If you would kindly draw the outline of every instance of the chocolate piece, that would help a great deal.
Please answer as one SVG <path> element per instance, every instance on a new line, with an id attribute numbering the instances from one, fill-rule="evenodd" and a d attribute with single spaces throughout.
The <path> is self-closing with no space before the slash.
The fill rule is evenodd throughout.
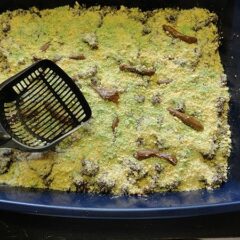
<path id="1" fill-rule="evenodd" d="M 74 60 L 82 60 L 86 59 L 86 58 L 84 54 L 75 54 L 71 55 L 67 58 Z"/>
<path id="2" fill-rule="evenodd" d="M 157 84 L 159 85 L 164 84 L 168 84 L 174 81 L 171 79 L 159 79 L 161 80 L 157 80 Z"/>
<path id="3" fill-rule="evenodd" d="M 185 124 L 197 131 L 202 131 L 204 130 L 204 126 L 194 117 L 188 115 L 172 108 L 168 108 L 167 110 L 168 110 L 170 114 L 178 118 Z"/>
<path id="4" fill-rule="evenodd" d="M 153 149 L 149 149 L 145 150 L 141 150 L 137 151 L 134 155 L 135 158 L 139 160 L 143 160 L 148 158 L 155 157 L 159 158 L 163 158 L 169 161 L 172 165 L 176 165 L 177 164 L 177 160 L 176 157 L 170 154 L 166 153 L 162 153 L 157 150 Z"/>
<path id="5" fill-rule="evenodd" d="M 146 76 L 150 76 L 154 75 L 156 70 L 153 68 L 148 68 L 144 66 L 134 66 L 126 64 L 121 64 L 119 67 L 120 70 L 123 71 L 135 73 L 143 76 L 145 75 Z"/>
<path id="6" fill-rule="evenodd" d="M 93 86 L 92 84 L 93 89 L 105 100 L 111 101 L 115 103 L 118 103 L 119 101 L 119 92 L 117 90 L 113 89 L 106 89 L 108 88 Z"/>
<path id="7" fill-rule="evenodd" d="M 163 30 L 171 35 L 172 37 L 177 38 L 185 42 L 190 44 L 195 43 L 197 43 L 197 38 L 195 37 L 188 36 L 183 34 L 179 32 L 175 29 L 172 27 L 168 25 L 163 25 Z"/>
<path id="8" fill-rule="evenodd" d="M 112 125 L 112 129 L 113 133 L 115 133 L 115 129 L 116 129 L 119 123 L 119 119 L 117 115 L 113 120 Z"/>
<path id="9" fill-rule="evenodd" d="M 50 42 L 51 41 L 47 42 L 40 47 L 40 49 L 43 53 L 44 52 L 49 48 L 51 44 Z"/>

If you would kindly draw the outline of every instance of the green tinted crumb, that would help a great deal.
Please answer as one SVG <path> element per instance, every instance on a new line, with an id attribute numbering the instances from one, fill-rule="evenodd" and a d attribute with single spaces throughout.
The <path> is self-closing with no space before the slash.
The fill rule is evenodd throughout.
<path id="1" fill-rule="evenodd" d="M 153 192 L 197 190 L 203 188 L 212 189 L 227 181 L 227 162 L 231 147 L 230 132 L 228 123 L 229 95 L 226 85 L 227 78 L 222 67 L 218 51 L 219 41 L 216 24 L 217 16 L 205 9 L 195 8 L 187 10 L 167 9 L 160 9 L 144 12 L 136 8 L 130 9 L 122 7 L 118 10 L 108 7 L 95 7 L 87 8 L 77 5 L 73 8 L 66 6 L 53 9 L 39 10 L 35 8 L 4 13 L 0 14 L 0 83 L 36 61 L 47 58 L 53 60 L 70 75 L 86 97 L 92 109 L 93 115 L 91 120 L 49 152 L 32 154 L 6 150 L 0 153 L 0 183 L 8 185 L 69 191 L 100 193 L 119 195 L 124 194 L 148 194 Z M 172 115 L 167 109 L 172 109 Z"/>

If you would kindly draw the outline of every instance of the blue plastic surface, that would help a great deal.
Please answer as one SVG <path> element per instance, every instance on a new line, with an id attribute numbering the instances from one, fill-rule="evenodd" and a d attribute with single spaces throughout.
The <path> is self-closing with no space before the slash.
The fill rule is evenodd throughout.
<path id="1" fill-rule="evenodd" d="M 221 58 L 228 78 L 231 95 L 230 112 L 230 117 L 229 122 L 231 126 L 232 134 L 232 152 L 229 162 L 229 181 L 220 188 L 213 191 L 209 191 L 205 190 L 179 193 L 152 194 L 147 197 L 137 197 L 131 196 L 115 197 L 107 195 L 95 195 L 75 193 L 52 192 L 48 191 L 30 190 L 19 188 L 13 188 L 5 186 L 0 186 L 0 209 L 32 214 L 86 218 L 121 219 L 171 218 L 191 216 L 217 213 L 240 210 L 240 161 L 239 157 L 240 153 L 239 149 L 240 143 L 240 78 L 240 1 L 236 0 L 192 0 L 152 0 L 151 2 L 146 0 L 138 0 L 124 1 L 115 0 L 111 1 L 105 1 L 104 4 L 113 5 L 113 3 L 118 5 L 122 4 L 130 6 L 138 6 L 144 9 L 151 9 L 159 7 L 174 7 L 189 8 L 195 6 L 205 7 L 218 13 L 220 19 L 219 26 L 223 34 L 223 43 L 220 49 Z M 0 3 L 0 12 L 7 9 L 13 9 L 19 7 L 27 7 L 31 5 L 36 5 L 42 7 L 51 7 L 68 2 L 59 0 L 36 0 L 32 1 L 26 0 L 21 1 L 3 0 Z M 89 6 L 97 2 L 91 1 L 87 1 Z"/>

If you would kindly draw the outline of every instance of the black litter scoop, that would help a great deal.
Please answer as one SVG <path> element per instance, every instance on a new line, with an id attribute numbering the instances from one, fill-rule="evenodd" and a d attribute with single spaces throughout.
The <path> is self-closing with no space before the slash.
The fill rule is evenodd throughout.
<path id="1" fill-rule="evenodd" d="M 26 151 L 44 151 L 54 146 L 54 145 L 80 127 L 80 125 L 91 117 L 91 110 L 86 100 L 81 92 L 72 80 L 63 70 L 50 60 L 41 60 L 4 82 L 0 87 L 0 148 L 14 148 Z"/>

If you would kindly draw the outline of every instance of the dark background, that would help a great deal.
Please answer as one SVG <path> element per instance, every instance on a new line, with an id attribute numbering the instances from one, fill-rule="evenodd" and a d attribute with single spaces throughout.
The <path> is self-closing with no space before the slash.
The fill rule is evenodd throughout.
<path id="1" fill-rule="evenodd" d="M 240 236 L 240 212 L 197 217 L 172 219 L 154 220 L 110 220 L 106 221 L 100 220 L 86 220 L 62 218 L 27 215 L 12 213 L 13 212 L 0 211 L 0 240 L 11 239 L 31 239 L 38 240 L 42 239 L 51 240 L 68 240 L 82 239 L 90 240 L 112 239 L 116 240 L 121 239 L 139 239 L 137 240 L 145 239 L 149 240 L 163 238 L 185 238 L 220 237 L 233 237 Z M 239 59 L 240 53 L 240 48 L 226 48 L 222 46 L 222 58 L 225 62 L 224 66 L 230 76 L 236 74 L 231 68 L 233 65 L 230 57 L 233 56 Z M 231 40 L 232 46 L 239 46 L 240 39 L 225 31 L 224 37 Z M 0 6 L 0 12 L 5 9 L 10 0 L 2 0 Z M 14 2 L 24 6 L 30 0 L 14 0 Z M 157 1 L 152 0 L 151 3 L 147 1 L 142 1 L 142 5 L 147 4 L 152 4 Z M 240 1 L 230 1 L 231 2 L 237 2 L 234 6 L 240 8 Z M 239 22 L 234 24 L 235 29 L 239 30 Z M 45 1 L 35 0 L 34 4 L 38 3 Z M 56 1 L 48 0 L 44 0 L 49 2 L 56 3 Z M 232 23 L 228 22 L 230 30 Z M 115 0 L 115 2 L 120 3 L 120 0 Z M 169 0 L 174 4 L 175 0 Z M 183 0 L 189 3 L 193 1 Z M 121 0 L 121 3 L 128 2 Z M 240 16 L 237 16 L 238 21 Z M 91 0 L 89 3 L 95 1 Z M 199 1 L 193 0 L 197 3 Z M 62 3 L 68 1 L 61 1 Z M 200 0 L 203 2 L 206 0 Z"/>
<path id="2" fill-rule="evenodd" d="M 211 216 L 207 216 L 188 218 L 169 219 L 157 220 L 110 220 L 106 221 L 96 220 L 87 220 L 60 218 L 16 214 L 8 212 L 0 212 L 0 240 L 10 240 L 15 239 L 20 240 L 24 239 L 43 240 L 109 240 L 117 240 L 121 239 L 132 240 L 140 240 L 144 239 L 151 240 L 156 240 L 160 238 L 180 238 L 184 239 L 188 238 L 217 237 L 240 237 L 240 212 L 225 214 L 220 214 Z"/>

